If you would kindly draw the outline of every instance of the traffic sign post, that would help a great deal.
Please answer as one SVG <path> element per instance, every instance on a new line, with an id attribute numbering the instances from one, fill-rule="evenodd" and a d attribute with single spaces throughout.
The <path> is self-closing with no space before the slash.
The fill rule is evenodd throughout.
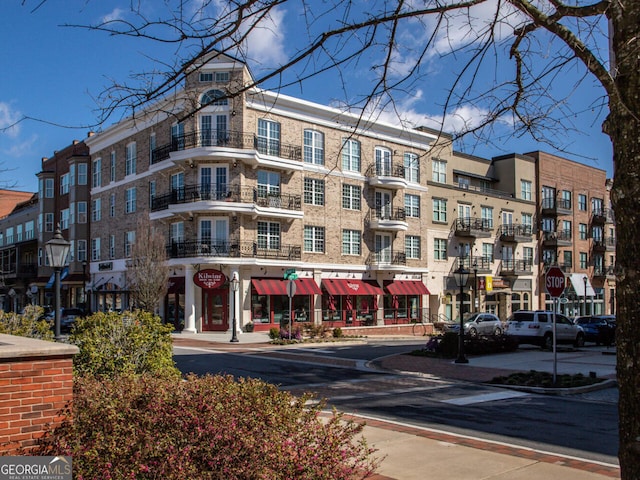
<path id="1" fill-rule="evenodd" d="M 292 275 L 289 275 L 289 279 L 287 283 L 286 290 L 287 288 L 287 294 L 289 298 L 289 340 L 291 340 L 293 320 L 292 300 L 295 295 L 296 291 L 296 287 L 295 280 L 298 276 L 294 274 L 295 278 L 291 278 Z"/>
<path id="2" fill-rule="evenodd" d="M 563 294 L 566 286 L 566 279 L 563 271 L 558 266 L 553 266 L 548 269 L 545 278 L 545 286 L 548 293 L 553 299 L 553 355 L 554 359 L 553 366 L 553 384 L 555 385 L 557 381 L 557 360 L 556 337 L 556 314 L 559 297 Z"/>

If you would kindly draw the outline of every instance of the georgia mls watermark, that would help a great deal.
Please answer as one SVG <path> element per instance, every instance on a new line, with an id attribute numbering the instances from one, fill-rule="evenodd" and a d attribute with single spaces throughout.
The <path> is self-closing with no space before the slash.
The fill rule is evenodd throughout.
<path id="1" fill-rule="evenodd" d="M 0 456 L 0 480 L 72 480 L 72 460 L 70 456 Z"/>

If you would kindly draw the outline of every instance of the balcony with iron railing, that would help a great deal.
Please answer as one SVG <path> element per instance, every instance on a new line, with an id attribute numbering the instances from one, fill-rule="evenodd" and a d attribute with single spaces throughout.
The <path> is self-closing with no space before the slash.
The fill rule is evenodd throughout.
<path id="1" fill-rule="evenodd" d="M 380 208 L 370 209 L 367 217 L 369 228 L 377 230 L 402 231 L 408 230 L 408 224 L 406 221 L 406 211 L 404 207 L 399 207 L 395 208 L 389 207 L 382 207 Z"/>
<path id="2" fill-rule="evenodd" d="M 567 215 L 571 214 L 572 210 L 571 201 L 567 199 L 547 197 L 548 198 L 542 198 L 541 203 L 541 209 L 543 215 Z"/>
<path id="3" fill-rule="evenodd" d="M 563 230 L 555 232 L 544 231 L 542 238 L 544 246 L 570 246 L 572 243 L 572 234 L 571 230 Z"/>
<path id="4" fill-rule="evenodd" d="M 248 150 L 255 150 L 258 154 L 273 156 L 296 161 L 302 161 L 302 146 L 282 143 L 278 140 L 263 138 L 251 133 L 232 131 L 222 132 L 193 132 L 173 137 L 171 143 L 155 148 L 152 152 L 152 164 L 158 163 L 169 158 L 171 153 L 181 151 L 198 148 L 226 148 Z"/>
<path id="5" fill-rule="evenodd" d="M 601 225 L 607 223 L 615 223 L 614 213 L 612 209 L 597 209 L 592 212 L 591 220 L 592 224 L 597 224 Z"/>
<path id="6" fill-rule="evenodd" d="M 263 245 L 259 242 L 247 241 L 228 241 L 224 242 L 218 241 L 203 241 L 189 240 L 191 241 L 172 242 L 166 246 L 166 250 L 168 258 L 189 258 L 196 257 L 219 258 L 247 258 L 300 261 L 301 257 L 301 245 L 283 245 L 279 244 Z"/>
<path id="7" fill-rule="evenodd" d="M 196 184 L 173 189 L 168 193 L 156 196 L 152 200 L 151 211 L 167 210 L 171 205 L 176 205 L 200 202 L 204 202 L 203 209 L 209 211 L 236 211 L 237 205 L 231 206 L 226 202 L 249 204 L 256 207 L 269 208 L 275 208 L 300 212 L 302 209 L 301 196 L 268 191 L 260 187 L 240 187 L 234 186 L 218 187 L 207 184 Z"/>
<path id="8" fill-rule="evenodd" d="M 366 261 L 367 265 L 373 268 L 379 267 L 386 268 L 397 266 L 401 267 L 406 266 L 406 253 L 403 251 L 394 251 L 384 250 L 377 252 L 371 252 Z"/>
<path id="9" fill-rule="evenodd" d="M 369 180 L 369 184 L 373 186 L 378 186 L 396 189 L 406 188 L 408 185 L 408 181 L 405 177 L 405 167 L 400 164 L 383 165 L 379 164 L 371 164 L 365 173 Z"/>
<path id="10" fill-rule="evenodd" d="M 523 242 L 528 242 L 532 241 L 533 235 L 533 229 L 531 225 L 511 224 L 504 224 L 499 227 L 499 236 L 501 241 L 514 243 Z"/>
<path id="11" fill-rule="evenodd" d="M 488 219 L 469 217 L 462 218 L 457 218 L 454 223 L 453 228 L 455 235 L 461 237 L 488 238 L 492 236 L 493 228 L 492 222 Z"/>
<path id="12" fill-rule="evenodd" d="M 528 275 L 532 274 L 532 260 L 519 260 L 509 259 L 507 260 L 502 260 L 500 267 L 500 274 L 503 275 L 509 276 Z"/>

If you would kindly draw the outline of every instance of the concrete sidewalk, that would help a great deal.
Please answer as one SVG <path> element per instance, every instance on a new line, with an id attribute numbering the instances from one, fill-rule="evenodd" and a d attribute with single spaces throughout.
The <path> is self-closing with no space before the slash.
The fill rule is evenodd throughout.
<path id="1" fill-rule="evenodd" d="M 349 415 L 345 417 L 366 424 L 363 434 L 369 444 L 378 450 L 376 456 L 383 459 L 376 475 L 370 478 L 374 480 L 420 480 L 427 479 L 450 480 L 545 480 L 552 478 L 567 480 L 590 480 L 620 478 L 618 465 L 604 464 L 486 440 L 372 418 Z M 469 356 L 469 364 L 455 364 L 452 360 L 404 355 L 394 355 L 375 362 L 371 365 L 386 370 L 416 374 L 427 374 L 460 381 L 485 382 L 499 375 L 528 370 L 553 371 L 553 353 L 535 348 L 525 348 L 513 353 L 482 356 Z M 593 370 L 601 378 L 615 378 L 615 350 L 604 347 L 590 347 L 578 350 L 568 349 L 557 352 L 557 373 L 582 373 L 587 375 Z M 269 347 L 269 336 L 263 332 L 239 334 L 239 343 L 229 343 L 230 335 L 221 333 L 205 334 L 174 334 L 174 345 L 221 349 L 243 349 Z"/>

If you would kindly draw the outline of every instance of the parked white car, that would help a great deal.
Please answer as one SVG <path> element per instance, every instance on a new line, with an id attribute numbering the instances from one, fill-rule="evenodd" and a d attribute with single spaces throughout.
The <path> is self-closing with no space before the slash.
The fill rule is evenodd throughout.
<path id="1" fill-rule="evenodd" d="M 544 348 L 551 349 L 553 345 L 553 312 L 547 311 L 516 311 L 507 319 L 507 335 L 511 336 L 517 339 L 519 343 L 538 345 Z M 575 324 L 563 314 L 556 313 L 556 343 L 567 343 L 579 347 L 583 347 L 585 340 L 585 336 L 583 328 L 579 325 Z"/>

